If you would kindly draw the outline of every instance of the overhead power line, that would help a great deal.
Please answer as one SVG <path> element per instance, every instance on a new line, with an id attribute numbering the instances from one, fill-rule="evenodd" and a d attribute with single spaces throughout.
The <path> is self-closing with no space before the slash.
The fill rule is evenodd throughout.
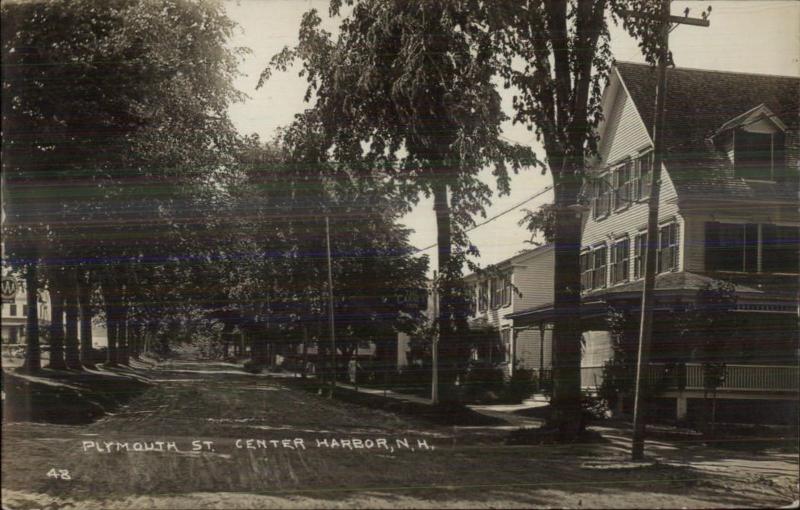
<path id="1" fill-rule="evenodd" d="M 507 209 L 481 222 L 466 230 L 467 233 L 489 223 L 502 216 L 515 210 L 526 203 L 536 198 L 553 189 L 553 186 L 546 186 L 546 187 L 522 201 Z M 417 253 L 436 247 L 439 243 L 433 243 L 433 244 L 417 250 Z"/>

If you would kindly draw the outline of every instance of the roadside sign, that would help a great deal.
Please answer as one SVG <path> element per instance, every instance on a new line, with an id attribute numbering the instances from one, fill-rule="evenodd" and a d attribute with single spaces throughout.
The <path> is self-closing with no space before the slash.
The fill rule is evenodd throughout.
<path id="1" fill-rule="evenodd" d="M 18 289 L 18 285 L 16 279 L 9 277 L 2 277 L 2 302 L 13 302 L 17 294 Z"/>

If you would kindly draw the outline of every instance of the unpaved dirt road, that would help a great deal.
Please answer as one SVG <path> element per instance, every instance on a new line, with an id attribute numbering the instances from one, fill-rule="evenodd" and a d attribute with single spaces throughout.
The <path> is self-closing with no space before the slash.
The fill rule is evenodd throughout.
<path id="1" fill-rule="evenodd" d="M 796 499 L 798 460 L 797 451 L 779 444 L 752 450 L 723 450 L 690 443 L 648 442 L 648 451 L 660 461 L 653 466 L 629 469 L 616 466 L 627 454 L 627 437 L 617 429 L 601 429 L 607 440 L 601 444 L 557 446 L 505 446 L 506 427 L 463 428 L 438 426 L 409 417 L 328 399 L 298 388 L 278 378 L 246 374 L 231 364 L 173 361 L 141 372 L 157 384 L 118 412 L 86 426 L 27 423 L 3 423 L 2 488 L 3 508 L 304 508 L 501 507 L 650 508 L 769 507 L 786 505 Z"/>

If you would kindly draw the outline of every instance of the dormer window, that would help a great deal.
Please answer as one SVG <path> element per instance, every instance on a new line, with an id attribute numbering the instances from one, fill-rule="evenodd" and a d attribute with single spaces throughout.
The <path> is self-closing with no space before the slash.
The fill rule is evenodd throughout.
<path id="1" fill-rule="evenodd" d="M 745 129 L 737 129 L 734 133 L 733 151 L 735 176 L 748 180 L 762 180 L 771 181 L 776 179 L 776 170 L 782 162 L 783 149 L 782 132 L 767 133 L 763 132 L 752 132 Z"/>
<path id="2" fill-rule="evenodd" d="M 733 165 L 735 176 L 747 180 L 773 181 L 780 180 L 785 165 L 784 146 L 784 132 L 786 128 L 785 124 L 766 107 L 762 104 L 742 114 L 727 122 L 718 130 L 714 136 L 717 146 L 726 151 Z"/>

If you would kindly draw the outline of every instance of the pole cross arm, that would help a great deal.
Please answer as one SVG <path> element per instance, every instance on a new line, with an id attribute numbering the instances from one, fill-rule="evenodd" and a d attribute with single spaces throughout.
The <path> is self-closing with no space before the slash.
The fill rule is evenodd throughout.
<path id="1" fill-rule="evenodd" d="M 705 27 L 710 27 L 710 22 L 708 19 L 696 18 L 691 18 L 687 16 L 679 16 L 671 15 L 667 18 L 670 23 L 681 24 Z M 624 10 L 623 13 L 627 16 L 646 19 L 653 21 L 660 21 L 660 17 L 641 13 L 631 10 Z"/>

